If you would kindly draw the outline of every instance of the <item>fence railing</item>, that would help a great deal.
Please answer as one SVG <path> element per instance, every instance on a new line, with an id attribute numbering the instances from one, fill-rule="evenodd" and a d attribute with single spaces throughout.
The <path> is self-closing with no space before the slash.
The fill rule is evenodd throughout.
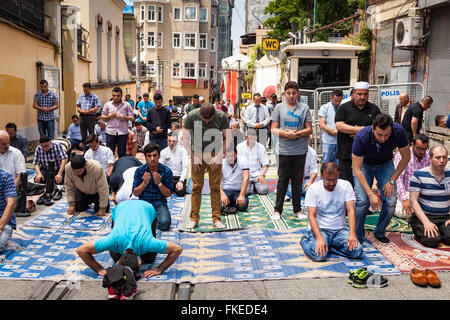
<path id="1" fill-rule="evenodd" d="M 43 36 L 45 32 L 44 25 L 45 16 L 44 11 L 44 0 L 9 0 L 5 1 L 0 1 L 0 16 L 14 22 L 27 28 Z"/>

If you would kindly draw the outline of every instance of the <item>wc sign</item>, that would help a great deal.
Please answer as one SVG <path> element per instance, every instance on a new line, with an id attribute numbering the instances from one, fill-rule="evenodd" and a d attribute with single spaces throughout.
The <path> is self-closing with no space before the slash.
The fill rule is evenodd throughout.
<path id="1" fill-rule="evenodd" d="M 398 89 L 383 89 L 385 90 L 380 90 L 381 99 L 384 100 L 398 100 L 398 99 L 401 94 L 400 90 Z"/>

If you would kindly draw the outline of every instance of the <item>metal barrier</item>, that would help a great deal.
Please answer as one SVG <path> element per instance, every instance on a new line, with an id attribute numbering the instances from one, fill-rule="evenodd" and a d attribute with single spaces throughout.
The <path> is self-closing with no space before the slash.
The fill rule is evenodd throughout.
<path id="1" fill-rule="evenodd" d="M 416 102 L 422 99 L 425 95 L 425 91 L 423 85 L 420 83 L 400 83 L 398 84 L 371 85 L 369 89 L 369 101 L 377 105 L 383 113 L 389 114 L 392 117 L 394 117 L 396 107 L 399 102 L 399 96 L 403 93 L 407 93 L 411 102 Z M 319 159 L 320 161 L 322 158 L 322 148 L 321 139 L 322 131 L 319 125 L 319 119 L 318 114 L 321 106 L 329 102 L 330 101 L 332 90 L 339 89 L 344 92 L 344 100 L 348 97 L 353 86 L 345 86 L 343 87 L 323 87 L 311 90 L 300 89 L 300 96 L 299 101 L 308 104 L 312 114 L 313 120 L 313 145 Z"/>

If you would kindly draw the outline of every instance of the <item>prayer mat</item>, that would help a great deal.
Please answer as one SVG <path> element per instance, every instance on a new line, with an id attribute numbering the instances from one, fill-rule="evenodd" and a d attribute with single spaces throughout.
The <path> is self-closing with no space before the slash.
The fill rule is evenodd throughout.
<path id="1" fill-rule="evenodd" d="M 413 234 L 394 232 L 389 232 L 385 235 L 390 239 L 390 243 L 385 244 L 378 241 L 372 233 L 366 232 L 367 239 L 371 241 L 374 246 L 393 264 L 403 273 L 409 273 L 412 268 L 425 269 L 432 269 L 436 271 L 450 271 L 450 246 L 447 246 L 441 243 L 438 248 L 429 248 L 424 246 L 418 242 Z"/>
<path id="2" fill-rule="evenodd" d="M 409 225 L 408 219 L 404 219 L 393 216 L 389 224 L 386 229 L 386 231 L 391 232 L 395 232 L 412 233 L 412 230 Z M 365 230 L 369 230 L 371 231 L 375 230 L 375 228 L 378 222 L 379 216 L 379 212 L 375 212 L 370 215 L 366 215 L 365 226 Z"/>

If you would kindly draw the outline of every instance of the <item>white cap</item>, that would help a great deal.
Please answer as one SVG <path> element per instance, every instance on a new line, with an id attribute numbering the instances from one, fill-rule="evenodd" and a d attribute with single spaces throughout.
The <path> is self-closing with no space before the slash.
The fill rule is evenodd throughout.
<path id="1" fill-rule="evenodd" d="M 199 99 L 200 101 L 204 101 L 205 100 L 203 96 L 200 96 Z"/>
<path id="2" fill-rule="evenodd" d="M 362 81 L 360 82 L 355 83 L 354 88 L 355 90 L 360 89 L 362 89 L 369 90 L 370 86 L 371 85 L 367 82 Z"/>

